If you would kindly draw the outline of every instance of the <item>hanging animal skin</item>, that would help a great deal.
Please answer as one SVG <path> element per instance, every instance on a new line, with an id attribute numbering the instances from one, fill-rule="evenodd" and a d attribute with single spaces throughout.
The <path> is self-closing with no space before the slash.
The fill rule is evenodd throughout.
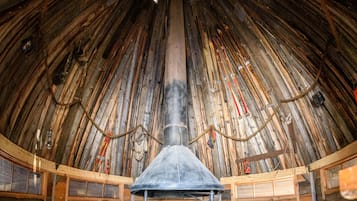
<path id="1" fill-rule="evenodd" d="M 147 141 L 145 138 L 144 140 L 137 142 L 139 141 L 135 141 L 134 144 L 134 156 L 137 161 L 141 161 L 143 159 L 144 155 L 147 150 Z"/>

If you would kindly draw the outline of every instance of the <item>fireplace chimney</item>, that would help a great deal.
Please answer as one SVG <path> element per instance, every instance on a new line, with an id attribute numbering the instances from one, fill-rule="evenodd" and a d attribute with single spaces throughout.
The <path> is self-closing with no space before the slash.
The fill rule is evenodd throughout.
<path id="1" fill-rule="evenodd" d="M 214 200 L 214 195 L 223 191 L 223 187 L 210 171 L 203 165 L 187 146 L 188 142 L 187 113 L 187 89 L 186 66 L 185 36 L 184 25 L 183 4 L 182 0 L 169 0 L 168 36 L 166 48 L 165 66 L 164 99 L 164 112 L 165 118 L 164 123 L 164 146 L 160 153 L 137 179 L 131 188 L 132 195 L 144 196 L 145 201 L 148 197 L 171 198 L 193 198 L 205 196 L 210 196 L 210 200 Z"/>

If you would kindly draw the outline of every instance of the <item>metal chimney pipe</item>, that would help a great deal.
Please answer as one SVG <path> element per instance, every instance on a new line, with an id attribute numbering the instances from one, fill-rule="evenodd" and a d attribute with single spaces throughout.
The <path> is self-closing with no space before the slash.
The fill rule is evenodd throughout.
<path id="1" fill-rule="evenodd" d="M 164 113 L 165 117 L 164 126 L 164 145 L 187 145 L 188 139 L 187 116 L 187 89 L 186 66 L 185 38 L 184 25 L 183 4 L 182 0 L 171 0 L 169 8 L 168 35 L 165 60 L 166 62 L 164 87 L 165 91 L 164 102 Z"/>
<path id="2" fill-rule="evenodd" d="M 183 0 L 169 0 L 170 6 L 169 5 L 168 37 L 166 49 L 166 62 L 164 88 L 165 88 L 164 95 L 164 147 L 157 156 L 137 179 L 131 187 L 131 194 L 136 195 L 143 196 L 145 201 L 148 197 L 183 198 L 195 198 L 203 196 L 209 196 L 210 201 L 213 201 L 214 195 L 223 191 L 223 187 L 215 177 L 187 147 L 188 141 L 187 114 L 187 89 L 186 66 L 185 43 L 183 6 Z"/>

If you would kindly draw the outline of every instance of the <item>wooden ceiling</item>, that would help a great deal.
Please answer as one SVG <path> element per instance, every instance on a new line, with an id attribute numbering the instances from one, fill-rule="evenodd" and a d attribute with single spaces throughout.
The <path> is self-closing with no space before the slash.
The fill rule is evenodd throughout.
<path id="1" fill-rule="evenodd" d="M 356 5 L 351 1 L 323 0 L 287 1 L 269 0 L 232 0 L 212 1 L 184 1 L 188 88 L 188 106 L 190 147 L 195 154 L 217 177 L 244 174 L 244 162 L 247 160 L 252 172 L 264 172 L 308 164 L 347 145 L 357 139 L 357 103 L 353 94 L 357 81 L 357 24 Z M 25 149 L 53 161 L 75 167 L 126 176 L 138 176 L 161 149 L 162 133 L 163 74 L 165 67 L 165 52 L 167 33 L 167 1 L 161 1 L 157 4 L 150 0 L 77 0 L 27 0 L 1 3 L 0 25 L 0 132 L 9 139 Z M 48 131 L 52 131 L 52 142 L 48 146 Z"/>

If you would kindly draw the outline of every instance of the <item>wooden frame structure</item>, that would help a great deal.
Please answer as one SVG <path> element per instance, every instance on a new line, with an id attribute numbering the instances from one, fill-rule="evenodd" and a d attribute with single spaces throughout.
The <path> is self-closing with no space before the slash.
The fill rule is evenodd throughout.
<path id="1" fill-rule="evenodd" d="M 12 191 L 12 185 L 16 182 L 11 181 L 10 185 L 11 191 L 0 191 L 0 195 L 4 197 L 27 198 L 25 199 L 40 199 L 45 200 L 47 195 L 47 187 L 48 175 L 50 175 L 46 172 L 37 172 L 35 173 L 40 174 L 41 180 L 40 178 L 41 187 L 37 189 L 40 191 L 37 193 L 29 193 L 28 191 L 29 185 L 28 187 L 29 181 L 29 175 L 27 175 L 27 177 L 21 179 L 26 182 L 26 192 L 18 192 Z M 12 171 L 14 171 L 15 166 L 19 167 L 22 169 L 26 169 L 29 171 L 25 173 L 27 173 L 31 172 L 31 168 L 20 165 L 15 162 L 9 161 L 10 162 Z M 0 155 L 1 160 L 7 160 L 7 158 L 5 157 L 1 157 L 5 154 L 0 150 Z M 11 175 L 11 179 L 14 179 L 14 175 Z M 17 181 L 19 178 L 18 176 Z"/>
<path id="2" fill-rule="evenodd" d="M 342 149 L 321 159 L 314 162 L 309 165 L 310 172 L 311 171 L 318 170 L 320 174 L 321 190 L 322 195 L 322 199 L 325 200 L 326 196 L 326 194 L 329 194 L 334 193 L 339 191 L 339 186 L 338 186 L 331 188 L 328 187 L 328 181 L 327 172 L 331 169 L 343 164 L 349 161 L 353 160 L 357 158 L 357 141 L 354 141 L 354 142 L 348 145 Z"/>
<path id="3" fill-rule="evenodd" d="M 103 200 L 124 200 L 124 185 L 129 185 L 133 183 L 133 179 L 130 177 L 126 177 L 95 172 L 83 170 L 67 166 L 50 161 L 37 156 L 25 150 L 13 143 L 0 133 L 0 155 L 7 159 L 16 163 L 24 167 L 30 168 L 37 172 L 43 173 L 42 189 L 42 193 L 39 195 L 26 194 L 22 193 L 8 192 L 0 192 L 0 196 L 5 196 L 19 198 L 30 198 L 41 199 L 45 200 L 47 196 L 47 187 L 48 175 L 51 173 L 55 175 L 64 176 L 67 178 L 66 187 L 66 194 L 65 201 L 71 200 L 72 198 L 68 196 L 68 192 L 69 182 L 70 178 L 88 181 L 89 182 L 96 182 L 105 184 L 109 184 L 118 185 L 119 189 L 119 198 L 117 199 L 103 198 Z M 102 200 L 99 198 L 90 198 L 86 197 L 82 199 L 89 200 Z M 80 200 L 83 198 L 75 197 L 75 200 Z"/>
<path id="4" fill-rule="evenodd" d="M 91 182 L 89 181 L 79 177 L 75 177 L 71 176 L 72 177 L 67 176 L 66 181 L 66 185 L 65 200 L 67 201 L 76 200 L 74 201 L 83 200 L 89 201 L 94 200 L 99 201 L 97 200 L 113 201 L 118 200 L 119 197 L 119 200 L 124 201 L 124 184 L 122 183 L 119 184 L 115 183 L 105 183 L 108 184 L 116 185 L 118 190 L 118 198 L 113 198 L 103 197 L 102 199 L 97 197 L 85 196 L 71 196 L 69 192 L 70 187 L 70 183 L 73 178 L 76 181 L 80 181 Z M 103 184 L 104 186 L 104 183 L 100 183 Z"/>
<path id="5" fill-rule="evenodd" d="M 6 192 L 0 192 L 1 196 L 20 198 L 45 199 L 47 195 L 47 185 L 49 174 L 52 174 L 66 177 L 66 201 L 74 200 L 124 200 L 124 185 L 129 185 L 133 183 L 132 177 L 125 177 L 83 170 L 63 165 L 58 165 L 54 162 L 39 157 L 25 150 L 13 143 L 4 136 L 0 134 L 0 155 L 7 159 L 24 167 L 30 168 L 42 174 L 42 189 L 40 195 L 22 193 Z M 221 183 L 231 190 L 231 200 L 237 200 L 238 196 L 237 192 L 239 186 L 250 185 L 254 188 L 260 185 L 271 183 L 274 193 L 277 189 L 276 182 L 285 181 L 292 182 L 296 184 L 299 182 L 298 176 L 313 171 L 319 171 L 321 179 L 321 192 L 324 200 L 326 194 L 332 193 L 338 191 L 338 188 L 328 189 L 326 185 L 327 181 L 326 172 L 328 169 L 342 164 L 346 162 L 357 158 L 357 140 L 342 149 L 310 164 L 309 166 L 305 166 L 265 173 L 240 176 L 226 177 L 221 178 Z M 118 185 L 119 191 L 119 199 L 103 198 L 77 197 L 68 196 L 69 179 L 84 180 L 90 182 L 96 182 L 106 184 Z M 293 185 L 295 189 L 290 189 L 292 193 L 283 195 L 275 194 L 266 197 L 262 196 L 261 191 L 258 195 L 253 193 L 254 196 L 248 199 L 255 200 L 270 198 L 278 199 L 295 198 L 299 201 L 298 185 Z M 244 200 L 249 198 L 239 198 L 239 200 Z"/>
<path id="6" fill-rule="evenodd" d="M 320 175 L 321 188 L 322 198 L 325 199 L 326 194 L 334 193 L 338 191 L 338 187 L 331 189 L 327 188 L 327 180 L 326 173 L 329 169 L 337 166 L 357 158 L 357 142 L 356 140 L 342 149 L 321 159 L 314 162 L 307 166 L 302 166 L 300 167 L 282 170 L 266 173 L 246 175 L 242 176 L 225 177 L 221 178 L 221 183 L 227 187 L 225 188 L 231 190 L 231 201 L 242 200 L 258 200 L 271 198 L 275 200 L 276 199 L 284 199 L 295 198 L 300 201 L 300 197 L 297 184 L 294 189 L 287 189 L 292 193 L 281 196 L 275 194 L 276 187 L 274 183 L 281 181 L 291 181 L 295 184 L 299 183 L 298 175 L 305 174 L 314 171 L 319 171 Z M 244 186 L 247 188 L 252 187 L 251 197 L 245 197 L 239 196 L 239 186 Z M 269 196 L 264 196 L 264 192 L 259 192 L 257 195 L 255 192 L 257 186 L 263 186 L 264 183 L 267 187 L 269 183 L 272 183 L 272 188 L 266 189 L 272 192 L 265 194 Z"/>
<path id="7" fill-rule="evenodd" d="M 354 166 L 347 168 L 344 169 L 339 171 L 339 189 L 342 196 L 343 197 L 350 200 L 357 199 L 357 197 L 356 193 L 352 193 L 355 192 L 357 189 L 357 178 L 354 176 L 357 175 L 357 165 L 354 165 Z"/>

